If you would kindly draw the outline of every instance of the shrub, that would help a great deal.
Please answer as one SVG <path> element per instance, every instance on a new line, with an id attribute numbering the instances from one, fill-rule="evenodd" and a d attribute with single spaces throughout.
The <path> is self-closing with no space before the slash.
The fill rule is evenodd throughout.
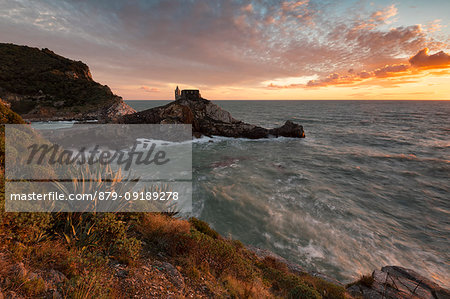
<path id="1" fill-rule="evenodd" d="M 257 265 L 262 271 L 263 278 L 270 284 L 271 284 L 273 289 L 280 292 L 282 296 L 290 298 L 322 298 L 322 296 L 316 291 L 312 285 L 310 285 L 304 281 L 297 275 L 273 268 L 265 263 L 261 262 Z"/>
<path id="2" fill-rule="evenodd" d="M 82 299 L 93 298 L 115 298 L 115 291 L 113 287 L 113 281 L 112 276 L 106 274 L 98 271 L 93 271 L 82 275 L 73 277 L 63 285 L 62 289 L 63 297 L 66 298 Z"/>
<path id="3" fill-rule="evenodd" d="M 152 245 L 152 249 L 156 249 L 158 251 L 163 251 L 172 256 L 174 256 L 187 253 L 192 245 L 191 239 L 189 235 L 191 225 L 186 221 L 170 217 L 164 214 L 158 213 L 145 213 L 143 216 L 137 228 L 143 239 L 151 245 Z"/>
<path id="4" fill-rule="evenodd" d="M 116 249 L 115 257 L 122 263 L 129 264 L 136 260 L 140 257 L 140 255 L 142 248 L 142 242 L 139 240 L 133 237 L 129 238 L 123 238 L 118 240 L 115 247 Z"/>
<path id="5" fill-rule="evenodd" d="M 52 225 L 52 215 L 47 213 L 8 213 L 6 214 L 0 211 L 0 221 L 0 226 L 12 236 L 13 236 L 15 240 L 28 244 L 36 243 L 44 239 L 48 236 L 48 230 Z"/>
<path id="6" fill-rule="evenodd" d="M 134 219 L 131 215 L 116 213 L 59 213 L 55 218 L 53 230 L 54 232 L 64 238 L 68 245 L 79 249 L 83 252 L 101 252 L 107 256 L 111 256 L 125 263 L 129 263 L 139 258 L 141 249 L 141 242 L 135 238 L 130 236 L 130 228 L 134 223 Z"/>
<path id="7" fill-rule="evenodd" d="M 198 231 L 209 236 L 214 239 L 217 239 L 219 236 L 219 234 L 214 230 L 210 228 L 209 224 L 194 217 L 193 217 L 189 219 L 189 223 Z"/>
<path id="8" fill-rule="evenodd" d="M 249 282 L 242 281 L 235 278 L 231 276 L 226 276 L 222 282 L 228 293 L 231 298 L 271 298 L 273 297 L 265 287 L 262 282 L 259 278 Z"/>
<path id="9" fill-rule="evenodd" d="M 19 115 L 7 107 L 0 101 L 0 124 L 24 124 L 25 122 Z"/>
<path id="10" fill-rule="evenodd" d="M 313 286 L 322 296 L 323 298 L 332 299 L 342 299 L 346 298 L 346 292 L 345 288 L 342 287 L 334 284 L 323 279 L 319 277 L 312 276 L 308 274 L 305 274 L 301 276 L 300 277 L 301 280 L 309 285 Z"/>
<path id="11" fill-rule="evenodd" d="M 319 294 L 313 289 L 312 288 L 302 284 L 297 284 L 296 286 L 289 291 L 288 296 L 289 299 L 312 299 L 321 298 Z"/>
<path id="12" fill-rule="evenodd" d="M 231 275 L 239 279 L 245 280 L 249 280 L 253 279 L 255 269 L 251 261 L 241 253 L 240 249 L 235 247 L 232 241 L 223 239 L 215 239 L 207 235 L 194 230 L 191 235 L 195 243 L 191 251 L 191 256 L 196 265 L 203 266 L 206 264 L 208 268 L 216 277 L 220 277 L 224 275 Z"/>
<path id="13" fill-rule="evenodd" d="M 289 273 L 289 270 L 286 264 L 272 257 L 268 256 L 261 261 L 261 262 L 265 267 L 269 267 L 280 271 L 287 274 Z"/>
<path id="14" fill-rule="evenodd" d="M 44 292 L 46 288 L 45 281 L 40 277 L 38 278 L 32 279 L 24 281 L 21 287 L 22 290 L 29 296 L 36 296 Z"/>
<path id="15" fill-rule="evenodd" d="M 74 249 L 70 251 L 65 244 L 61 240 L 55 239 L 57 240 L 47 240 L 38 244 L 28 247 L 31 249 L 28 254 L 26 258 L 29 262 L 30 266 L 37 269 L 44 269 L 48 268 L 55 269 L 69 275 L 75 274 L 77 271 L 75 264 L 71 262 L 71 256 L 79 256 L 78 252 Z"/>

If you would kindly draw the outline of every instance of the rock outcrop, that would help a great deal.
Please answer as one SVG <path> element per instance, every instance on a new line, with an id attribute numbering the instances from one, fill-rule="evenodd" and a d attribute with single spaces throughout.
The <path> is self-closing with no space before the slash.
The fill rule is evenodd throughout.
<path id="1" fill-rule="evenodd" d="M 114 95 L 108 86 L 99 84 L 93 80 L 88 66 L 80 61 L 75 61 L 62 57 L 47 49 L 40 49 L 17 45 L 0 43 L 0 97 L 9 104 L 11 109 L 28 121 L 51 120 L 87 120 L 113 118 L 129 113 L 135 113 L 134 109 L 125 104 L 120 96 Z"/>
<path id="2" fill-rule="evenodd" d="M 372 275 L 363 278 L 347 287 L 348 292 L 353 296 L 357 298 L 374 299 L 398 299 L 402 298 L 423 299 L 450 299 L 450 291 L 439 286 L 439 285 L 424 277 L 412 270 L 397 266 L 387 266 L 379 270 L 373 271 Z"/>
<path id="3" fill-rule="evenodd" d="M 127 115 L 117 118 L 114 122 L 129 124 L 192 124 L 194 137 L 207 136 L 221 136 L 239 138 L 246 138 L 253 139 L 284 136 L 287 137 L 304 138 L 305 136 L 302 126 L 288 121 L 281 127 L 273 129 L 268 129 L 240 121 L 233 118 L 229 112 L 222 109 L 210 101 L 204 98 L 192 96 L 176 100 L 166 105 Z"/>

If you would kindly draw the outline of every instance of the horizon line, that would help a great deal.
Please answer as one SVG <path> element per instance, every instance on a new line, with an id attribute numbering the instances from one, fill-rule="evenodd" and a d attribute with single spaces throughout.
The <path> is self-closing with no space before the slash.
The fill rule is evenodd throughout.
<path id="1" fill-rule="evenodd" d="M 450 97 L 449 99 L 219 99 L 209 100 L 212 101 L 450 101 Z M 167 99 L 124 99 L 124 101 L 175 101 L 172 99 L 173 100 Z"/>

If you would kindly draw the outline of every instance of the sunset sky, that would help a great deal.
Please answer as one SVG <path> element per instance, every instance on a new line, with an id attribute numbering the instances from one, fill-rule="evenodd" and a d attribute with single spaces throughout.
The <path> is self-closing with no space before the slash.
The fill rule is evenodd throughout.
<path id="1" fill-rule="evenodd" d="M 107 0 L 91 1 L 35 0 L 31 1 L 0 0 L 0 41 L 49 49 L 59 54 L 88 64 L 95 80 L 110 87 L 116 93 L 126 99 L 172 99 L 174 87 L 201 89 L 202 95 L 210 100 L 233 99 L 450 99 L 450 28 L 449 23 L 450 1 L 418 1 L 414 0 L 380 1 L 274 1 L 266 0 L 244 1 L 179 0 L 163 1 L 121 1 Z"/>

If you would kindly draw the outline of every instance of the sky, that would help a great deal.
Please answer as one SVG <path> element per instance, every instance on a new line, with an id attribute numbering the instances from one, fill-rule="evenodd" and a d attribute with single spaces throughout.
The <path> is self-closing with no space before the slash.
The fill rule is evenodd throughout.
<path id="1" fill-rule="evenodd" d="M 200 89 L 203 97 L 213 100 L 234 100 L 371 99 L 439 100 L 450 99 L 450 32 L 449 21 L 450 1 L 417 0 L 377 1 L 317 1 L 313 0 L 291 1 L 258 0 L 250 1 L 174 0 L 166 1 L 134 0 L 128 1 L 106 0 L 89 1 L 81 0 L 0 0 L 0 42 L 12 43 L 50 49 L 58 54 L 88 64 L 95 81 L 107 85 L 126 100 L 172 100 L 175 87 Z"/>

